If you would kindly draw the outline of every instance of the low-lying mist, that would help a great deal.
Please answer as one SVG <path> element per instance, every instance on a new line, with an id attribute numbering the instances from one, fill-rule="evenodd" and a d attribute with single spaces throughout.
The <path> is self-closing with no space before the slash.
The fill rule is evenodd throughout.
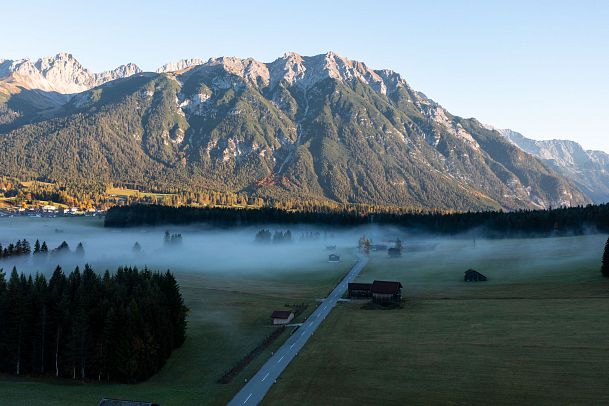
<path id="1" fill-rule="evenodd" d="M 89 262 L 97 272 L 114 271 L 119 266 L 146 266 L 155 270 L 171 270 L 175 272 L 260 275 L 304 270 L 328 261 L 329 246 L 335 246 L 338 254 L 355 251 L 361 234 L 366 234 L 374 243 L 392 247 L 395 239 L 400 238 L 404 243 L 403 255 L 423 261 L 449 265 L 455 263 L 474 266 L 489 259 L 518 257 L 519 272 L 536 262 L 545 261 L 549 267 L 562 263 L 576 262 L 583 258 L 600 258 L 605 237 L 601 235 L 584 236 L 580 238 L 562 237 L 521 240 L 496 240 L 474 239 L 467 236 L 437 237 L 388 226 L 361 226 L 349 229 L 301 225 L 255 226 L 222 230 L 204 225 L 149 227 L 121 229 L 104 228 L 101 220 L 92 218 L 39 218 L 16 217 L 0 219 L 0 243 L 4 247 L 19 240 L 27 239 L 33 248 L 35 240 L 46 243 L 50 251 L 43 262 L 33 255 L 0 259 L 0 266 L 7 274 L 15 265 L 20 272 L 41 272 L 48 275 L 58 264 L 67 271 Z M 291 230 L 292 241 L 280 243 L 256 243 L 256 235 L 263 228 L 271 232 Z M 52 254 L 52 250 L 64 241 L 68 242 L 71 252 L 67 254 Z M 81 241 L 84 247 L 84 255 L 78 256 L 73 252 Z M 177 236 L 175 240 L 166 242 L 165 231 Z M 136 242 L 140 249 L 133 249 Z"/>

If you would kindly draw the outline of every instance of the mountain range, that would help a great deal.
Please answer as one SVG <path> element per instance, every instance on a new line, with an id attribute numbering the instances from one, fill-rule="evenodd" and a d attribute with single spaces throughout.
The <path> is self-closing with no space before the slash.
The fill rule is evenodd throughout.
<path id="1" fill-rule="evenodd" d="M 422 93 L 413 89 L 400 74 L 389 70 L 374 70 L 365 65 L 330 52 L 310 57 L 290 52 L 270 63 L 230 57 L 182 60 L 164 65 L 155 72 L 142 72 L 135 64 L 127 64 L 107 72 L 93 74 L 67 53 L 37 60 L 0 60 L 0 149 L 0 175 L 63 181 L 93 181 L 134 185 L 155 190 L 198 189 L 243 192 L 259 196 L 463 210 L 540 208 L 584 204 L 609 197 L 606 154 L 583 151 L 589 160 L 580 160 L 576 146 L 559 148 L 526 139 L 509 130 L 497 130 L 474 119 L 455 116 Z"/>

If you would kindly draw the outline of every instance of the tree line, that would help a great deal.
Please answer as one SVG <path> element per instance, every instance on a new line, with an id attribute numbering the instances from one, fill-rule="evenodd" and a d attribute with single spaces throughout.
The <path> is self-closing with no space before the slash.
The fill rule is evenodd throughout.
<path id="1" fill-rule="evenodd" d="M 257 232 L 255 236 L 255 242 L 260 243 L 271 243 L 276 244 L 292 242 L 292 234 L 290 230 L 283 231 L 277 230 L 273 233 L 268 229 L 262 229 Z"/>
<path id="2" fill-rule="evenodd" d="M 174 207 L 154 205 L 135 205 L 111 208 L 107 213 L 105 219 L 105 227 L 125 227 L 170 224 L 187 224 L 202 222 L 221 227 L 262 224 L 314 224 L 346 227 L 369 224 L 389 224 L 407 227 L 425 232 L 444 234 L 457 234 L 467 232 L 484 235 L 488 237 L 519 236 L 537 236 L 582 234 L 592 230 L 609 231 L 609 204 L 583 206 L 542 210 L 524 210 L 509 212 L 496 211 L 453 213 L 431 212 L 406 212 L 402 213 L 384 212 L 363 212 L 353 209 L 319 209 L 304 211 L 291 211 L 274 208 L 245 209 L 210 207 L 203 208 L 187 207 Z"/>
<path id="3" fill-rule="evenodd" d="M 40 240 L 35 241 L 33 251 L 31 245 L 27 239 L 22 240 L 19 240 L 15 243 L 9 243 L 5 248 L 0 243 L 0 259 L 33 255 L 35 259 L 43 259 L 50 253 L 54 255 L 71 253 L 69 245 L 66 241 L 61 242 L 57 247 L 50 251 L 45 240 L 40 244 Z M 83 244 L 80 241 L 74 252 L 75 255 L 82 257 L 85 253 Z"/>
<path id="4" fill-rule="evenodd" d="M 0 270 L 0 372 L 18 375 L 50 375 L 84 381 L 92 380 L 131 383 L 145 380 L 160 370 L 174 349 L 182 345 L 186 336 L 186 309 L 178 284 L 171 272 L 160 273 L 144 269 L 121 267 L 112 275 L 108 270 L 100 276 L 87 264 L 82 271 L 78 268 L 66 275 L 58 265 L 48 280 L 41 274 L 27 276 L 13 268 L 7 281 L 4 271 Z"/>

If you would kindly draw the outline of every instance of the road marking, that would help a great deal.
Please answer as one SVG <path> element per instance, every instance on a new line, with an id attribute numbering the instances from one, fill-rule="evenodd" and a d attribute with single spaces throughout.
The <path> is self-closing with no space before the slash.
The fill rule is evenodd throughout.
<path id="1" fill-rule="evenodd" d="M 247 397 L 243 403 L 245 404 L 250 398 L 252 395 L 252 393 L 250 393 L 248 397 Z"/>
<path id="2" fill-rule="evenodd" d="M 283 360 L 284 356 L 282 356 L 278 361 L 277 363 L 279 363 Z"/>
<path id="3" fill-rule="evenodd" d="M 295 344 L 294 342 L 290 347 L 290 350 Z"/>
<path id="4" fill-rule="evenodd" d="M 261 381 L 263 381 L 268 377 L 270 372 L 266 372 L 268 373 L 263 377 Z"/>

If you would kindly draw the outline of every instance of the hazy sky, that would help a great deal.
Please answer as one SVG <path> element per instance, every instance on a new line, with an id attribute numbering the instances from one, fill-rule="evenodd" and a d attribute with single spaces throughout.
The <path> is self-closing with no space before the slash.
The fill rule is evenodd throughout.
<path id="1" fill-rule="evenodd" d="M 588 148 L 609 150 L 609 1 L 457 1 L 345 1 L 333 0 L 294 2 L 287 1 L 93 1 L 29 0 L 2 3 L 0 58 L 39 57 L 65 51 L 72 53 L 83 65 L 97 72 L 131 61 L 148 71 L 166 62 L 187 57 L 236 56 L 271 61 L 288 51 L 309 55 L 332 50 L 349 58 L 363 61 L 373 68 L 390 68 L 402 74 L 413 87 L 439 102 L 454 114 L 469 117 L 503 128 L 511 128 L 533 138 L 566 138 L 576 140 Z"/>

